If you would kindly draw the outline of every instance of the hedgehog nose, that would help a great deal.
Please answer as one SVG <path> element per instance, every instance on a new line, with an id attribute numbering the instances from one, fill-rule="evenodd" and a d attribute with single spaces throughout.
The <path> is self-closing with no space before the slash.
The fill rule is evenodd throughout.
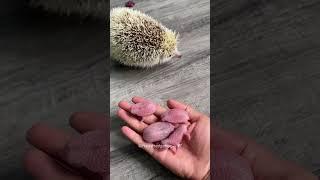
<path id="1" fill-rule="evenodd" d="M 181 58 L 182 56 L 183 55 L 179 52 L 175 52 L 175 57 L 177 58 Z"/>

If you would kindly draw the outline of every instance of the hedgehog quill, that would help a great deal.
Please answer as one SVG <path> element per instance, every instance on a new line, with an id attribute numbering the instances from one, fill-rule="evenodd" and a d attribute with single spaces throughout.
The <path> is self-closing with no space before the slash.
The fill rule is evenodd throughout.
<path id="1" fill-rule="evenodd" d="M 162 64 L 176 58 L 180 58 L 181 55 L 177 48 L 178 40 L 178 33 L 166 27 L 153 18 L 137 10 L 120 7 L 111 10 L 110 15 L 110 31 L 111 55 L 112 59 L 124 65 L 138 67 L 152 67 L 156 65 Z"/>

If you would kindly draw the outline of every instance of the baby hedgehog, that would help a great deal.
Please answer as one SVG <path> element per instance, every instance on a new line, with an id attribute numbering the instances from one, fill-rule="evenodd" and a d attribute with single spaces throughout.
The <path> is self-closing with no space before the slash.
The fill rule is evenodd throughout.
<path id="1" fill-rule="evenodd" d="M 162 25 L 162 24 L 151 17 L 139 11 L 128 8 L 119 8 L 111 9 L 110 16 L 110 29 L 111 57 L 120 63 L 128 66 L 143 67 L 150 67 L 164 63 L 176 57 L 180 58 L 181 56 L 177 48 L 178 34 Z"/>
<path id="2" fill-rule="evenodd" d="M 30 0 L 31 6 L 36 7 L 41 7 L 49 11 L 58 12 L 62 14 L 68 14 L 66 15 L 73 14 L 79 14 L 83 16 L 89 16 L 104 17 L 108 14 L 104 13 L 109 10 L 108 4 L 109 0 Z"/>

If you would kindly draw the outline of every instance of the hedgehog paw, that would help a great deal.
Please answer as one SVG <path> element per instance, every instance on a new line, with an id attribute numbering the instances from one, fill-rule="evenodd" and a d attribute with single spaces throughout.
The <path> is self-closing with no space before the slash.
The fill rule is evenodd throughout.
<path id="1" fill-rule="evenodd" d="M 186 138 L 189 140 L 191 140 L 191 134 L 193 130 L 195 127 L 196 123 L 195 122 L 191 124 L 188 128 L 186 133 L 185 134 Z"/>
<path id="2" fill-rule="evenodd" d="M 177 151 L 177 147 L 173 145 L 168 148 L 171 150 L 175 155 Z"/>

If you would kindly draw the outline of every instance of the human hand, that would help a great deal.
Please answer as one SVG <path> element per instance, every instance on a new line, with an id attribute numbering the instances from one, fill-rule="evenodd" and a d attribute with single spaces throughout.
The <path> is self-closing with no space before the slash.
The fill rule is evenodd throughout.
<path id="1" fill-rule="evenodd" d="M 257 180 L 319 180 L 313 174 L 292 162 L 284 160 L 278 157 L 261 145 L 248 138 L 235 133 L 229 132 L 217 127 L 213 127 L 213 136 L 211 139 L 214 144 L 214 148 L 211 149 L 214 161 L 212 162 L 213 166 L 211 170 L 211 174 L 214 180 L 222 179 L 227 180 L 248 180 L 252 179 Z"/>
<path id="2" fill-rule="evenodd" d="M 44 180 L 84 180 L 89 178 L 91 179 L 98 180 L 102 179 L 102 177 L 90 172 L 83 169 L 77 169 L 70 166 L 65 163 L 64 156 L 64 148 L 71 138 L 71 135 L 63 131 L 58 129 L 52 128 L 43 124 L 37 123 L 32 128 L 28 130 L 26 137 L 28 142 L 36 148 L 27 151 L 24 156 L 24 166 L 28 173 L 30 173 L 35 179 Z M 82 134 L 91 131 L 99 129 L 103 130 L 108 128 L 107 125 L 108 125 L 107 120 L 105 115 L 96 113 L 88 112 L 82 112 L 80 113 L 75 113 L 71 116 L 70 121 L 70 125 L 78 132 Z M 109 162 L 105 164 L 109 166 Z"/>
<path id="3" fill-rule="evenodd" d="M 170 108 L 176 108 L 186 110 L 188 113 L 192 122 L 196 123 L 196 124 L 192 132 L 190 141 L 183 139 L 182 146 L 180 146 L 175 154 L 171 151 L 167 149 L 161 150 L 153 148 L 151 144 L 144 141 L 141 135 L 144 128 L 153 123 L 160 120 L 160 115 L 167 110 L 157 104 L 157 111 L 152 115 L 145 117 L 144 116 L 142 121 L 130 113 L 131 104 L 125 101 L 119 102 L 118 116 L 128 124 L 128 126 L 123 126 L 122 129 L 123 134 L 134 143 L 143 149 L 163 165 L 180 177 L 188 179 L 202 179 L 209 172 L 210 164 L 210 119 L 205 115 L 180 102 L 173 100 L 168 100 L 166 105 Z M 135 97 L 131 99 L 133 103 L 138 103 L 146 100 L 141 97 Z"/>

